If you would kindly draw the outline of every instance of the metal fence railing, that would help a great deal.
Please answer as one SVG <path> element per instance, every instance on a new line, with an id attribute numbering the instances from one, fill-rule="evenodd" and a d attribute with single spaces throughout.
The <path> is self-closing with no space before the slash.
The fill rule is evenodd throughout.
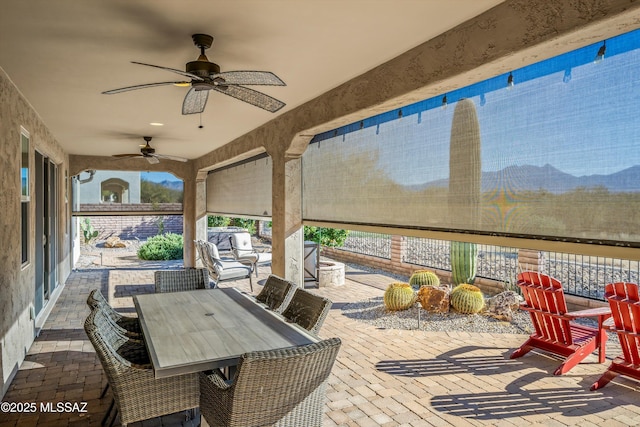
<path id="1" fill-rule="evenodd" d="M 640 283 L 640 261 L 636 261 L 553 252 L 542 252 L 539 268 L 542 272 L 558 279 L 562 284 L 566 294 L 604 301 L 604 284 L 622 281 Z M 519 269 L 527 269 L 528 265 L 518 267 L 518 249 L 491 245 L 478 245 L 477 277 L 492 279 L 507 284 L 515 284 Z M 406 245 L 403 254 L 402 262 L 422 267 L 450 271 L 449 241 L 412 237 L 406 237 Z M 337 249 L 391 260 L 391 235 L 356 231 L 351 230 L 343 246 Z"/>
<path id="2" fill-rule="evenodd" d="M 566 294 L 599 300 L 604 300 L 604 284 L 622 281 L 640 283 L 640 261 L 635 261 L 552 252 L 543 252 L 540 268 L 542 272 L 560 280 Z M 491 245 L 478 245 L 477 276 L 515 285 L 518 271 L 528 266 L 518 266 L 518 249 Z M 412 237 L 406 237 L 406 248 L 403 254 L 403 262 L 423 267 L 450 271 L 449 241 Z M 351 243 L 348 251 L 386 258 L 390 258 L 390 236 L 350 231 Z M 374 248 L 383 248 L 376 252 Z"/>
<path id="3" fill-rule="evenodd" d="M 386 234 L 371 233 L 351 230 L 348 235 L 343 245 L 340 249 L 356 253 L 387 259 L 391 259 L 391 236 Z"/>
<path id="4" fill-rule="evenodd" d="M 640 277 L 640 262 L 610 258 L 551 252 L 544 252 L 543 271 L 559 280 L 563 285 L 564 291 L 568 294 L 581 296 L 593 299 L 604 300 L 604 285 L 608 283 L 621 282 L 628 282 L 639 283 Z"/>
<path id="5" fill-rule="evenodd" d="M 518 256 L 517 249 L 490 245 L 478 245 L 477 276 L 491 279 L 506 283 L 515 284 L 518 265 L 517 260 Z M 450 271 L 450 241 L 412 237 L 408 237 L 403 262 L 436 269 Z"/>

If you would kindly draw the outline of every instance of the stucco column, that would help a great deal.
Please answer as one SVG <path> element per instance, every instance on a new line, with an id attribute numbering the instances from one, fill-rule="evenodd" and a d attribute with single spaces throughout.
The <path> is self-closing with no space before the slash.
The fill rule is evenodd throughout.
<path id="1" fill-rule="evenodd" d="M 208 237 L 207 232 L 208 223 L 207 222 L 206 197 L 206 180 L 207 172 L 199 172 L 196 181 L 195 189 L 196 193 L 195 220 L 195 240 L 207 240 Z M 205 267 L 204 264 L 200 267 Z M 195 246 L 193 246 L 195 252 Z M 196 265 L 194 261 L 194 266 Z"/>
<path id="2" fill-rule="evenodd" d="M 272 154 L 273 167 L 272 172 L 272 272 L 293 282 L 300 286 L 304 286 L 304 266 L 302 214 L 301 158 L 286 160 L 284 154 Z"/>
<path id="3" fill-rule="evenodd" d="M 183 208 L 183 237 L 184 245 L 183 260 L 185 268 L 191 267 L 195 267 L 195 249 L 193 241 L 196 237 L 196 224 L 197 220 L 196 216 L 197 196 L 195 176 L 190 176 L 184 179 Z"/>

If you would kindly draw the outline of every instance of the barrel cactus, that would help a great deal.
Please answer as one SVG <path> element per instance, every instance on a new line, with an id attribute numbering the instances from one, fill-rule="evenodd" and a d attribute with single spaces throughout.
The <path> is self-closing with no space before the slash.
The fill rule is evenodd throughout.
<path id="1" fill-rule="evenodd" d="M 472 314 L 480 312 L 484 308 L 485 302 L 483 294 L 478 287 L 468 284 L 460 284 L 451 291 L 450 298 L 450 304 L 458 312 L 466 314 Z"/>
<path id="2" fill-rule="evenodd" d="M 475 243 L 461 242 L 454 242 L 456 241 L 450 243 L 450 255 L 452 278 L 452 283 L 456 285 L 464 283 L 473 284 L 476 276 L 477 268 L 476 262 L 477 260 L 477 246 Z"/>
<path id="3" fill-rule="evenodd" d="M 440 281 L 438 276 L 434 272 L 430 270 L 417 270 L 412 274 L 410 278 L 409 283 L 414 290 L 419 290 L 423 286 L 436 286 L 440 285 Z"/>
<path id="4" fill-rule="evenodd" d="M 405 310 L 411 307 L 415 303 L 416 297 L 413 288 L 408 283 L 397 282 L 389 284 L 384 294 L 384 303 L 387 309 L 393 311 Z"/>

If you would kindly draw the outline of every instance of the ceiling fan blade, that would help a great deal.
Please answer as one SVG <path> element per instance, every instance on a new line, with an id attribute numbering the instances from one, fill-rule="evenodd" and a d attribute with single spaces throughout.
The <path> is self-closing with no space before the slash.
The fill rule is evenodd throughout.
<path id="1" fill-rule="evenodd" d="M 182 114 L 184 115 L 202 113 L 206 105 L 209 93 L 209 90 L 197 90 L 192 87 L 188 92 L 185 97 L 183 103 L 182 110 Z"/>
<path id="2" fill-rule="evenodd" d="M 287 86 L 284 82 L 272 72 L 258 71 L 231 71 L 227 72 L 224 72 L 212 75 L 211 78 L 214 79 L 220 77 L 225 80 L 224 84 L 233 85 L 262 85 Z"/>
<path id="3" fill-rule="evenodd" d="M 183 162 L 187 162 L 189 160 L 188 159 L 176 156 L 166 155 L 157 154 L 153 154 L 153 156 L 157 158 L 171 160 Z"/>
<path id="4" fill-rule="evenodd" d="M 261 92 L 256 91 L 252 89 L 239 86 L 233 86 L 213 86 L 213 89 L 220 92 L 253 105 L 264 109 L 270 112 L 276 112 L 287 104 Z"/>
<path id="5" fill-rule="evenodd" d="M 147 155 L 149 156 L 142 156 L 151 164 L 158 164 L 159 162 L 159 160 L 155 157 L 151 155 Z"/>
<path id="6" fill-rule="evenodd" d="M 168 71 L 176 73 L 190 78 L 194 80 L 203 81 L 204 79 L 194 74 L 184 71 L 172 68 L 143 63 L 134 61 L 131 62 L 135 64 L 142 65 L 157 68 Z"/>
<path id="7" fill-rule="evenodd" d="M 162 82 L 145 84 L 137 85 L 126 87 L 110 90 L 102 92 L 102 94 L 114 94 L 134 90 L 147 88 L 151 87 L 164 86 L 169 85 L 182 84 L 186 83 L 188 84 L 191 82 L 179 82 Z"/>
<path id="8" fill-rule="evenodd" d="M 117 154 L 112 156 L 112 157 L 121 158 L 129 158 L 138 157 L 142 157 L 142 154 Z"/>

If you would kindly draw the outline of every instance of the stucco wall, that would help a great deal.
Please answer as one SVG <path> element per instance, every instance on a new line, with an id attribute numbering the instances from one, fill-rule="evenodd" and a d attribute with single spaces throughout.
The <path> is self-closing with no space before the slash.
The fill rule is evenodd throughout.
<path id="1" fill-rule="evenodd" d="M 2 246 L 0 253 L 0 349 L 1 353 L 0 374 L 3 396 L 12 376 L 22 362 L 34 339 L 35 325 L 31 312 L 35 293 L 34 249 L 35 235 L 35 202 L 33 197 L 30 204 L 29 221 L 32 225 L 29 230 L 29 263 L 23 267 L 21 263 L 21 217 L 20 172 L 21 158 L 20 127 L 24 127 L 30 133 L 30 163 L 34 164 L 36 150 L 53 161 L 58 166 L 59 206 L 57 227 L 59 231 L 58 252 L 58 283 L 63 284 L 70 272 L 69 207 L 65 200 L 64 184 L 68 161 L 64 152 L 36 113 L 0 67 L 0 205 L 2 209 L 0 216 L 0 242 Z M 35 194 L 35 185 L 32 177 L 30 184 L 31 194 Z"/>
<path id="2" fill-rule="evenodd" d="M 79 203 L 98 203 L 102 202 L 102 186 L 105 181 L 113 178 L 120 179 L 126 183 L 127 187 L 127 192 L 128 198 L 123 203 L 140 203 L 141 184 L 140 183 L 140 172 L 122 171 L 109 171 L 101 170 L 96 172 L 91 180 L 87 182 L 78 185 L 80 196 Z M 82 174 L 80 179 L 85 179 L 88 174 Z M 124 201 L 116 201 L 121 203 Z"/>

